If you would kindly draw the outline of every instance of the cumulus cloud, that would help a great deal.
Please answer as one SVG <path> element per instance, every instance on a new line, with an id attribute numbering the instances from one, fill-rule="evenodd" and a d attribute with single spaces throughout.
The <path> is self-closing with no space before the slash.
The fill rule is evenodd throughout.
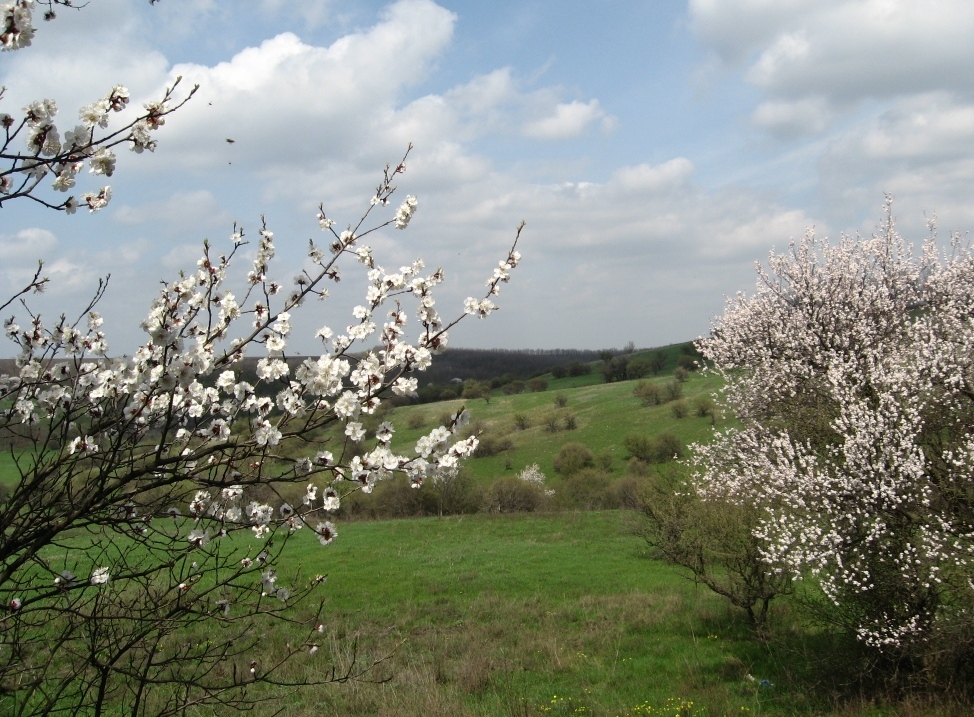
<path id="1" fill-rule="evenodd" d="M 665 187 L 682 185 L 692 174 L 695 169 L 691 161 L 683 157 L 679 157 L 658 165 L 641 164 L 636 166 L 622 167 L 614 172 L 612 185 L 624 191 L 655 191 Z"/>
<path id="2" fill-rule="evenodd" d="M 730 65 L 746 65 L 745 79 L 767 95 L 752 117 L 755 124 L 776 134 L 822 133 L 837 115 L 836 108 L 853 111 L 865 100 L 894 101 L 915 93 L 944 90 L 968 97 L 974 96 L 967 69 L 974 60 L 974 48 L 968 40 L 974 31 L 974 5 L 962 0 L 944 0 L 935 4 L 896 0 L 830 0 L 816 3 L 763 0 L 693 0 L 690 4 L 691 24 L 704 46 Z"/>
<path id="3" fill-rule="evenodd" d="M 201 232 L 209 229 L 230 227 L 233 219 L 229 212 L 218 202 L 210 190 L 202 189 L 189 191 L 176 191 L 166 199 L 142 204 L 137 207 L 124 204 L 114 207 L 111 215 L 114 221 L 127 226 L 150 225 L 157 228 L 161 224 L 171 229 L 185 231 L 190 230 Z"/>
<path id="4" fill-rule="evenodd" d="M 7 262 L 21 262 L 25 260 L 34 264 L 39 260 L 50 254 L 58 245 L 58 239 L 51 231 L 35 227 L 31 227 L 19 231 L 11 235 L 0 234 L 0 260 Z"/>
<path id="5" fill-rule="evenodd" d="M 757 127 L 781 138 L 788 138 L 811 134 L 819 134 L 827 128 L 834 113 L 827 100 L 822 97 L 807 97 L 798 100 L 790 101 L 766 101 L 759 104 L 752 114 L 752 121 Z"/>
<path id="6" fill-rule="evenodd" d="M 283 33 L 236 53 L 230 60 L 210 66 L 192 64 L 178 65 L 170 73 L 202 86 L 198 94 L 161 138 L 166 144 L 168 160 L 193 167 L 225 165 L 228 161 L 247 166 L 313 163 L 322 155 L 355 154 L 363 146 L 375 145 L 377 124 L 403 99 L 403 91 L 425 79 L 433 62 L 451 41 L 456 15 L 428 0 L 402 0 L 386 9 L 381 20 L 370 28 L 344 36 L 325 48 L 305 43 L 292 33 Z"/>
<path id="7" fill-rule="evenodd" d="M 885 111 L 858 123 L 836 136 L 820 160 L 821 184 L 828 199 L 847 216 L 854 217 L 856 205 L 874 205 L 881 193 L 891 193 L 896 200 L 897 212 L 913 231 L 922 231 L 923 214 L 940 216 L 948 230 L 974 226 L 974 210 L 970 206 L 970 190 L 974 183 L 974 102 L 962 100 L 950 93 L 934 92 L 904 98 Z"/>
<path id="8" fill-rule="evenodd" d="M 562 86 L 543 86 L 544 75 L 525 78 L 514 67 L 483 67 L 438 85 L 435 72 L 449 55 L 458 16 L 428 0 L 403 0 L 388 7 L 372 24 L 326 42 L 278 29 L 205 59 L 157 70 L 161 54 L 147 44 L 143 69 L 156 90 L 178 73 L 202 86 L 196 98 L 166 122 L 156 154 L 120 159 L 117 204 L 98 217 L 101 224 L 73 225 L 80 247 L 92 225 L 102 250 L 56 256 L 75 278 L 113 272 L 113 303 L 105 313 L 133 328 L 151 299 L 156 279 L 171 278 L 173 268 L 191 266 L 199 252 L 196 239 L 208 236 L 223 249 L 231 214 L 252 229 L 263 211 L 279 247 L 272 275 L 285 279 L 301 265 L 308 237 L 319 230 L 313 214 L 320 201 L 342 226 L 357 220 L 388 161 L 396 162 L 409 141 L 416 144 L 394 202 L 404 193 L 418 194 L 421 206 L 407 232 L 381 231 L 368 237 L 387 266 L 403 265 L 422 255 L 430 267 L 445 266 L 448 275 L 438 302 L 446 316 L 480 287 L 506 249 L 520 220 L 528 221 L 521 248 L 526 260 L 498 300 L 503 310 L 472 333 L 463 327 L 454 334 L 454 345 L 601 347 L 634 340 L 644 346 L 682 340 L 706 331 L 708 318 L 721 310 L 722 295 L 753 284 L 753 260 L 771 245 L 801 233 L 813 218 L 770 194 L 735 187 L 704 187 L 702 162 L 678 151 L 658 158 L 627 157 L 625 166 L 589 163 L 577 156 L 551 155 L 556 169 L 536 169 L 549 158 L 521 160 L 521 149 L 541 155 L 567 139 L 610 129 L 615 120 L 597 98 L 572 98 Z M 761 126 L 779 132 L 802 132 L 800 103 L 812 94 L 779 94 L 773 66 L 764 92 L 772 106 Z M 767 27 L 753 33 L 746 55 L 752 62 L 784 32 L 797 32 L 769 2 L 746 2 Z M 128 351 L 141 336 L 134 328 L 117 345 Z M 121 44 L 133 45 L 141 32 L 135 19 Z M 295 339 L 295 351 L 314 351 L 316 344 Z M 714 47 L 731 40 L 713 28 Z M 273 0 L 264 0 L 265 10 L 282 13 Z M 727 4 L 709 0 L 715 11 L 727 12 Z M 322 313 L 333 323 L 335 314 L 328 303 Z M 510 155 L 489 151 L 504 144 Z"/>
<path id="9" fill-rule="evenodd" d="M 575 101 L 568 103 L 560 103 L 554 107 L 554 112 L 548 116 L 528 123 L 524 128 L 524 134 L 530 137 L 556 140 L 572 138 L 580 135 L 593 124 L 601 121 L 606 129 L 610 129 L 614 119 L 607 116 L 596 99 L 585 102 Z"/>

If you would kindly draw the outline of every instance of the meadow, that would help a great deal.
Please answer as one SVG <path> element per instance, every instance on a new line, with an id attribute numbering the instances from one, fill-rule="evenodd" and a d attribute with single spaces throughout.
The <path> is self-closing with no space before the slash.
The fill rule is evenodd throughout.
<path id="1" fill-rule="evenodd" d="M 634 516 L 622 510 L 537 515 L 482 515 L 346 523 L 334 545 L 322 549 L 309 535 L 297 536 L 293 546 L 305 573 L 329 573 L 324 608 L 333 657 L 347 661 L 353 643 L 359 649 L 359 662 L 387 657 L 365 680 L 289 696 L 284 715 L 561 715 L 700 717 L 718 715 L 901 715 L 966 714 L 943 705 L 934 708 L 901 701 L 885 708 L 849 692 L 842 669 L 842 656 L 854 648 L 797 621 L 783 603 L 775 613 L 770 642 L 755 641 L 746 622 L 719 597 L 677 575 L 670 567 L 652 558 L 627 528 Z M 290 664 L 291 677 L 326 668 L 330 656 L 323 651 Z"/>
<path id="2" fill-rule="evenodd" d="M 281 678 L 297 683 L 318 678 L 336 665 L 379 663 L 359 681 L 287 693 L 284 701 L 267 703 L 267 712 L 300 717 L 315 715 L 559 715 L 699 717 L 722 715 L 840 715 L 860 717 L 963 715 L 965 708 L 867 690 L 849 680 L 844 664 L 859 657 L 857 646 L 802 620 L 786 598 L 775 602 L 768 640 L 757 640 L 742 613 L 703 586 L 690 581 L 654 556 L 633 529 L 640 516 L 629 510 L 564 511 L 527 514 L 478 514 L 393 520 L 342 520 L 336 543 L 322 548 L 308 529 L 289 540 L 287 565 L 300 566 L 300 573 L 280 576 L 293 584 L 318 574 L 329 575 L 323 601 L 324 631 L 319 651 L 293 659 Z M 498 478 L 538 463 L 556 492 L 565 486 L 554 470 L 553 459 L 566 443 L 581 443 L 605 457 L 599 470 L 612 482 L 632 473 L 623 440 L 629 434 L 674 433 L 685 444 L 707 440 L 715 424 L 725 425 L 727 418 L 690 412 L 678 417 L 672 402 L 646 407 L 633 393 L 634 381 L 602 383 L 592 375 L 558 379 L 547 376 L 548 390 L 536 392 L 400 407 L 387 416 L 398 426 L 397 442 L 407 444 L 465 404 L 473 413 L 473 428 L 494 439 L 507 439 L 507 446 L 495 455 L 469 460 L 467 469 L 482 489 Z M 690 405 L 720 389 L 713 376 L 693 374 L 682 384 L 683 400 Z M 288 630 L 267 632 L 261 647 L 270 655 L 287 648 Z M 11 454 L 0 455 L 0 483 L 16 479 Z M 674 381 L 669 373 L 651 380 L 662 385 Z M 309 605 L 295 608 L 295 617 L 308 616 Z"/>

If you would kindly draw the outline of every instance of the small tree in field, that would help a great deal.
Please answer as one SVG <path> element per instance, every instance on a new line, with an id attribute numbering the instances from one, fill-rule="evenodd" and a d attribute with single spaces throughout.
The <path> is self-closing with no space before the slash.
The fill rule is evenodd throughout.
<path id="1" fill-rule="evenodd" d="M 829 617 L 902 666 L 938 653 L 958 666 L 970 658 L 974 580 L 974 335 L 974 257 L 967 243 L 954 236 L 948 256 L 940 256 L 932 234 L 917 256 L 896 232 L 889 205 L 881 232 L 868 239 L 844 237 L 834 244 L 808 233 L 783 254 L 771 256 L 768 271 L 761 270 L 756 294 L 732 298 L 708 338 L 698 342 L 701 352 L 725 382 L 724 401 L 740 420 L 740 427 L 719 432 L 710 445 L 695 447 L 697 493 L 755 508 L 760 516 L 755 531 L 767 569 L 814 581 L 829 607 Z"/>
<path id="2" fill-rule="evenodd" d="M 0 503 L 0 712 L 6 715 L 129 713 L 162 715 L 255 707 L 258 702 L 294 686 L 279 668 L 293 658 L 313 659 L 327 637 L 320 612 L 324 576 L 301 573 L 287 563 L 287 544 L 304 533 L 329 546 L 339 534 L 329 517 L 352 490 L 371 491 L 376 482 L 398 476 L 416 486 L 455 472 L 458 463 L 477 448 L 477 436 L 458 437 L 467 415 L 462 410 L 418 440 L 406 455 L 392 450 L 392 423 L 372 419 L 387 396 L 415 394 L 416 377 L 447 344 L 448 330 L 466 315 L 487 316 L 496 308 L 491 300 L 521 258 L 514 247 L 493 271 L 483 296 L 468 299 L 452 321 L 440 318 L 433 299 L 443 271 L 425 272 L 422 260 L 391 271 L 381 267 L 365 239 L 383 228 L 406 229 L 418 203 L 411 195 L 389 210 L 397 179 L 405 170 L 405 158 L 386 171 L 360 217 L 340 232 L 322 207 L 316 218 L 325 241 L 308 241 L 309 267 L 287 288 L 271 278 L 276 240 L 263 223 L 252 239 L 237 225 L 223 247 L 204 243 L 196 271 L 164 285 L 142 323 L 146 341 L 129 357 L 110 358 L 97 307 L 107 288 L 103 283 L 87 307 L 49 323 L 30 310 L 25 297 L 45 286 L 42 270 L 0 308 L 21 299 L 21 315 L 5 321 L 5 333 L 18 347 L 17 372 L 0 378 L 0 439 L 15 463 L 20 479 Z M 150 135 L 181 102 L 153 103 L 139 119 L 118 130 L 98 134 L 129 94 L 117 87 L 81 111 L 82 124 L 60 138 L 51 99 L 30 104 L 19 122 L 3 115 L 7 130 L 0 181 L 3 200 L 26 198 L 52 209 L 70 212 L 82 202 L 44 200 L 40 180 L 53 175 L 54 190 L 68 190 L 85 162 L 97 174 L 113 174 L 111 147 L 126 142 L 136 151 L 156 148 Z M 363 266 L 362 299 L 344 329 L 319 328 L 320 356 L 288 361 L 292 317 L 337 284 L 343 264 Z M 30 45 L 32 2 L 1 6 L 4 50 Z M 298 681 L 319 683 L 356 678 L 371 667 L 351 663 L 320 667 Z M 81 197 L 93 212 L 110 199 L 108 187 Z M 256 358 L 256 379 L 244 380 L 241 361 Z M 284 632 L 276 649 L 261 639 L 271 627 Z M 236 273 L 248 244 L 255 257 Z M 23 136 L 27 152 L 11 149 Z"/>

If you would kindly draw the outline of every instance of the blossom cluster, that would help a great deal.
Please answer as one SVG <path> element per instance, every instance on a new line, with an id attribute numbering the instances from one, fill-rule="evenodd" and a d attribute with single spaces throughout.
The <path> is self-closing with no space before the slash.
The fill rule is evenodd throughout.
<path id="1" fill-rule="evenodd" d="M 60 109 L 53 99 L 41 99 L 24 106 L 20 120 L 7 113 L 0 113 L 0 126 L 4 131 L 2 153 L 8 164 L 0 169 L 0 205 L 15 197 L 28 197 L 45 206 L 72 214 L 82 205 L 92 213 L 103 209 L 111 199 L 111 186 L 105 185 L 96 190 L 70 196 L 62 201 L 48 201 L 34 193 L 45 178 L 52 175 L 51 187 L 58 192 L 68 192 L 76 187 L 79 175 L 87 165 L 90 175 L 112 177 L 116 167 L 115 145 L 127 143 L 132 152 L 154 151 L 158 143 L 153 132 L 164 124 L 166 116 L 180 108 L 195 92 L 195 87 L 183 99 L 176 101 L 174 91 L 181 80 L 177 79 L 160 100 L 145 103 L 141 114 L 120 128 L 104 133 L 98 131 L 108 128 L 111 114 L 124 112 L 130 102 L 129 90 L 121 85 L 114 86 L 102 97 L 80 108 L 77 123 L 62 133 L 54 121 Z M 0 49 L 14 50 L 29 46 L 34 33 L 32 22 L 33 0 L 19 0 L 0 6 L 0 20 L 3 24 L 0 34 Z M 18 150 L 19 138 L 23 138 L 23 150 Z"/>
<path id="2" fill-rule="evenodd" d="M 444 278 L 441 270 L 426 274 L 421 259 L 389 272 L 377 263 L 362 237 L 399 221 L 397 216 L 367 231 L 338 233 L 326 222 L 319 221 L 334 240 L 327 253 L 311 242 L 308 253 L 317 270 L 297 276 L 293 290 L 281 299 L 282 285 L 266 277 L 275 254 L 274 233 L 262 225 L 241 297 L 229 289 L 229 269 L 246 243 L 242 230 L 235 227 L 228 253 L 217 256 L 208 242 L 194 272 L 164 285 L 141 324 L 147 339 L 131 356 L 110 360 L 101 318 L 93 307 L 72 324 L 65 319 L 47 327 L 37 315 L 23 328 L 12 319 L 6 323 L 6 335 L 19 345 L 18 374 L 0 378 L 0 392 L 11 400 L 3 420 L 27 435 L 39 436 L 52 425 L 67 434 L 63 447 L 63 470 L 87 461 L 113 461 L 124 444 L 127 458 L 154 477 L 139 489 L 190 481 L 219 488 L 217 495 L 202 487 L 186 499 L 193 522 L 187 541 L 198 548 L 226 532 L 247 527 L 260 539 L 282 527 L 290 531 L 311 525 L 323 544 L 330 544 L 338 533 L 331 522 L 322 522 L 317 516 L 337 510 L 342 490 L 371 491 L 376 482 L 402 474 L 417 488 L 428 478 L 453 469 L 477 447 L 477 436 L 458 437 L 469 416 L 461 410 L 447 426 L 438 426 L 417 441 L 411 455 L 393 447 L 394 426 L 386 420 L 370 431 L 364 419 L 375 414 L 386 394 L 415 395 L 418 380 L 409 373 L 424 370 L 448 342 L 448 329 L 464 316 L 445 323 L 435 308 L 434 289 Z M 322 327 L 317 332 L 324 349 L 318 357 L 288 360 L 292 316 L 309 295 L 328 296 L 322 284 L 338 278 L 338 262 L 344 257 L 367 266 L 365 302 L 356 307 L 344 332 Z M 338 455 L 315 448 L 274 476 L 265 463 L 286 440 L 337 422 L 346 441 Z M 302 505 L 238 504 L 247 486 L 310 480 Z M 410 319 L 403 302 L 412 297 L 420 335 L 414 343 L 405 339 Z M 243 358 L 256 357 L 256 379 L 244 376 Z M 488 279 L 489 295 L 495 295 L 508 271 Z M 512 269 L 520 258 L 513 246 L 502 265 Z M 163 508 L 140 506 L 136 514 Z M 411 196 L 405 204 L 415 209 L 417 200 Z M 233 337 L 241 322 L 248 328 Z M 377 318 L 388 304 L 384 322 Z"/>
<path id="3" fill-rule="evenodd" d="M 897 649 L 929 638 L 938 627 L 958 617 L 957 608 L 974 598 L 970 569 L 974 555 L 974 520 L 968 501 L 974 457 L 974 253 L 956 236 L 948 255 L 941 257 L 933 233 L 917 257 L 896 231 L 889 208 L 884 231 L 868 239 L 845 237 L 833 244 L 809 234 L 792 245 L 788 254 L 773 255 L 754 295 L 733 297 L 708 338 L 697 342 L 703 354 L 725 382 L 724 399 L 740 421 L 740 427 L 721 431 L 710 445 L 694 447 L 700 494 L 758 506 L 764 516 L 756 532 L 769 569 L 814 581 L 830 603 L 856 617 L 851 629 L 862 641 L 881 649 Z"/>

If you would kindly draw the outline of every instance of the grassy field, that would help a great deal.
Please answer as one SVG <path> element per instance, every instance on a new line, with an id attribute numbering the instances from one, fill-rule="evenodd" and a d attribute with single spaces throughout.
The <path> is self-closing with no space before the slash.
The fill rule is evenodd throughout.
<path id="1" fill-rule="evenodd" d="M 292 694 L 269 710 L 296 717 L 324 714 L 456 716 L 491 715 L 559 715 L 699 717 L 722 715 L 833 715 L 845 717 L 926 717 L 968 714 L 963 710 L 903 701 L 886 707 L 864 700 L 844 677 L 841 658 L 855 650 L 794 619 L 785 600 L 775 606 L 769 642 L 756 641 L 741 615 L 722 598 L 680 577 L 673 569 L 649 557 L 641 540 L 627 530 L 634 516 L 623 511 L 605 511 L 340 522 L 337 543 L 323 549 L 305 529 L 289 545 L 288 566 L 300 566 L 301 575 L 281 576 L 295 581 L 320 573 L 329 575 L 324 606 L 327 626 L 321 651 L 290 663 L 288 676 L 297 683 L 347 659 L 356 644 L 360 663 L 383 659 L 367 680 Z M 629 457 L 622 441 L 630 434 L 675 433 L 685 444 L 708 440 L 714 421 L 693 411 L 695 401 L 720 389 L 716 378 L 693 374 L 682 388 L 690 413 L 678 419 L 671 403 L 646 408 L 633 394 L 634 382 L 596 383 L 596 375 L 550 380 L 547 391 L 402 407 L 388 415 L 398 428 L 396 443 L 403 448 L 464 405 L 472 411 L 475 427 L 489 437 L 509 439 L 510 447 L 498 455 L 470 460 L 468 466 L 477 481 L 484 484 L 537 462 L 558 489 L 552 461 L 564 443 L 577 442 L 611 458 L 609 476 L 624 476 Z M 10 453 L 0 453 L 0 484 L 18 479 Z M 288 639 L 286 633 L 266 635 L 267 650 Z M 574 429 L 565 429 L 568 416 L 574 417 Z M 651 380 L 668 384 L 672 375 Z"/>
<path id="2" fill-rule="evenodd" d="M 807 627 L 791 623 L 786 604 L 778 613 L 775 639 L 766 644 L 754 640 L 744 622 L 719 598 L 646 555 L 640 540 L 627 533 L 624 511 L 543 515 L 475 516 L 342 524 L 340 540 L 324 549 L 304 535 L 290 562 L 300 562 L 304 573 L 329 572 L 326 602 L 327 625 L 340 640 L 338 651 L 355 639 L 366 657 L 392 656 L 372 674 L 384 684 L 352 683 L 289 697 L 284 715 L 593 715 L 597 716 L 850 715 L 946 714 L 917 708 L 883 708 L 832 697 L 842 689 L 835 646 Z M 292 676 L 324 668 L 328 657 L 322 653 L 291 665 Z"/>
<path id="3" fill-rule="evenodd" d="M 553 462 L 563 444 L 576 442 L 584 444 L 597 454 L 603 453 L 611 457 L 610 475 L 624 475 L 629 455 L 622 443 L 626 436 L 632 434 L 653 436 L 663 432 L 672 432 L 685 444 L 708 441 L 713 425 L 711 417 L 695 415 L 695 403 L 720 389 L 717 377 L 693 374 L 683 385 L 683 398 L 689 410 L 685 418 L 676 418 L 672 403 L 645 407 L 632 391 L 637 382 L 591 383 L 595 375 L 549 380 L 549 390 L 506 396 L 496 391 L 490 400 L 457 400 L 397 408 L 389 415 L 397 430 L 394 446 L 406 450 L 422 435 L 441 422 L 446 415 L 466 406 L 472 415 L 473 424 L 487 439 L 508 439 L 513 446 L 497 455 L 469 460 L 466 467 L 481 482 L 512 474 L 536 462 L 549 477 L 555 477 Z M 648 380 L 661 384 L 673 382 L 671 375 Z M 567 431 L 564 423 L 569 416 L 574 417 L 576 428 Z M 527 427 L 520 430 L 515 422 L 518 415 L 526 421 Z M 564 407 L 557 404 L 559 399 L 565 402 Z"/>

